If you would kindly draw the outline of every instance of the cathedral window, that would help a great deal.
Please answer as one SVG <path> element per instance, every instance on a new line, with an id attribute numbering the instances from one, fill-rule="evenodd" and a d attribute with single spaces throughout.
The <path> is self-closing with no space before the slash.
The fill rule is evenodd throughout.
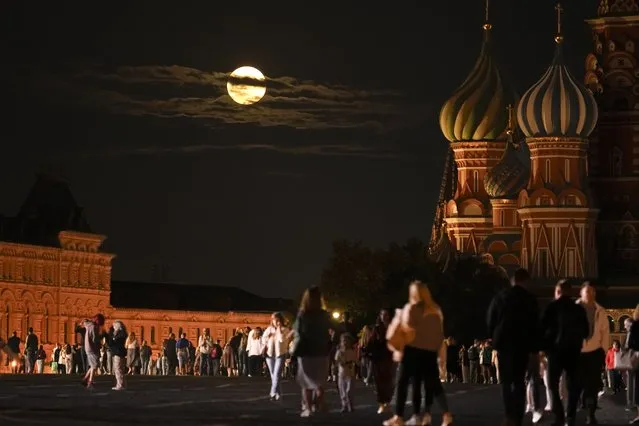
<path id="1" fill-rule="evenodd" d="M 622 176 L 623 160 L 623 154 L 621 150 L 616 146 L 614 146 L 611 155 L 611 176 Z"/>
<path id="2" fill-rule="evenodd" d="M 141 326 L 140 329 L 140 333 L 139 335 L 140 341 L 144 341 L 145 339 L 145 331 L 144 326 Z"/>
<path id="3" fill-rule="evenodd" d="M 479 173 L 476 169 L 474 172 L 473 170 L 473 191 L 476 193 L 480 192 L 479 191 Z"/>
<path id="4" fill-rule="evenodd" d="M 551 163 L 549 159 L 545 160 L 545 182 L 548 183 L 550 182 L 551 178 Z"/>
<path id="5" fill-rule="evenodd" d="M 573 277 L 577 275 L 576 270 L 576 250 L 573 248 L 568 248 L 566 252 L 566 276 L 569 277 Z"/>

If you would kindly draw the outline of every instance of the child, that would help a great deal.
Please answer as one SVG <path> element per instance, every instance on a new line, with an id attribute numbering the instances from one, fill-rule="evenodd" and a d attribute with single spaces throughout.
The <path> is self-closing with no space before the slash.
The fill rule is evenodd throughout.
<path id="1" fill-rule="evenodd" d="M 124 370 L 126 361 L 127 351 L 125 344 L 128 336 L 125 326 L 121 321 L 115 321 L 109 332 L 108 339 L 108 343 L 112 353 L 113 361 L 113 371 L 116 381 L 116 386 L 111 389 L 118 391 L 125 389 L 124 378 L 125 374 Z"/>
<path id="2" fill-rule="evenodd" d="M 353 408 L 351 394 L 351 385 L 356 373 L 356 367 L 357 355 L 353 348 L 354 344 L 354 338 L 349 334 L 345 333 L 341 335 L 339 348 L 336 350 L 335 359 L 338 369 L 338 385 L 342 407 L 341 412 L 352 412 Z"/>

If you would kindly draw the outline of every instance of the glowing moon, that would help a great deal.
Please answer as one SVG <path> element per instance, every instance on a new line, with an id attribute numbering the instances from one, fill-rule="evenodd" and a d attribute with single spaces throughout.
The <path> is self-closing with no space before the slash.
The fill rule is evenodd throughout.
<path id="1" fill-rule="evenodd" d="M 264 96 L 266 92 L 265 77 L 258 69 L 248 66 L 243 66 L 232 72 L 227 83 L 227 90 L 230 97 L 237 103 L 243 105 L 248 105 L 253 104 L 261 100 Z"/>

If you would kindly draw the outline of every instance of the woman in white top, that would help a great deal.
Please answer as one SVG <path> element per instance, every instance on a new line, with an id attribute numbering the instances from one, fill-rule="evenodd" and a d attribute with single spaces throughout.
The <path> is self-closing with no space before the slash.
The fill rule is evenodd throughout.
<path id="1" fill-rule="evenodd" d="M 281 370 L 288 351 L 289 338 L 290 330 L 284 326 L 285 321 L 283 315 L 278 312 L 272 314 L 271 323 L 264 333 L 262 339 L 262 344 L 265 348 L 266 362 L 271 378 L 271 383 L 270 398 L 273 400 L 279 400 L 281 396 L 280 382 L 281 376 Z"/>
<path id="2" fill-rule="evenodd" d="M 259 327 L 255 329 L 250 331 L 247 341 L 247 350 L 249 361 L 249 372 L 248 376 L 251 377 L 258 374 L 261 366 L 262 360 L 262 354 L 264 347 L 263 347 L 261 338 L 262 336 L 262 331 Z"/>
<path id="3" fill-rule="evenodd" d="M 431 425 L 430 407 L 426 407 L 424 415 L 420 414 L 420 409 L 422 401 L 421 388 L 423 382 L 427 394 L 432 396 L 441 406 L 443 414 L 442 426 L 452 425 L 453 418 L 448 408 L 447 401 L 440 379 L 438 360 L 438 355 L 444 341 L 443 316 L 441 309 L 434 301 L 428 287 L 420 281 L 413 281 L 409 288 L 409 301 L 402 310 L 400 326 L 404 333 L 406 345 L 403 350 L 397 384 L 396 415 L 382 424 L 386 426 L 404 426 L 403 416 L 408 392 L 408 386 L 412 382 L 412 390 L 414 414 L 409 423 L 425 425 Z"/>
<path id="4" fill-rule="evenodd" d="M 138 342 L 136 338 L 135 333 L 131 332 L 125 342 L 125 347 L 127 351 L 127 365 L 128 369 L 127 374 L 133 374 L 134 370 L 137 360 L 139 352 L 139 347 Z"/>

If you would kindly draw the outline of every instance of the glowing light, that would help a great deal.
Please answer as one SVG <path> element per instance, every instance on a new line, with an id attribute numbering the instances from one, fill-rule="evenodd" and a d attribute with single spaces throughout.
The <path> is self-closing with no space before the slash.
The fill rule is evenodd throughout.
<path id="1" fill-rule="evenodd" d="M 337 320 L 339 319 L 341 315 L 339 311 L 333 311 L 332 315 L 333 319 Z"/>
<path id="2" fill-rule="evenodd" d="M 227 90 L 230 97 L 237 103 L 243 105 L 248 105 L 253 104 L 261 100 L 266 93 L 265 78 L 261 71 L 253 67 L 247 66 L 243 66 L 232 72 L 227 83 Z"/>
<path id="3" fill-rule="evenodd" d="M 17 367 L 17 360 L 16 362 L 15 360 L 11 362 L 11 366 L 14 368 Z"/>

